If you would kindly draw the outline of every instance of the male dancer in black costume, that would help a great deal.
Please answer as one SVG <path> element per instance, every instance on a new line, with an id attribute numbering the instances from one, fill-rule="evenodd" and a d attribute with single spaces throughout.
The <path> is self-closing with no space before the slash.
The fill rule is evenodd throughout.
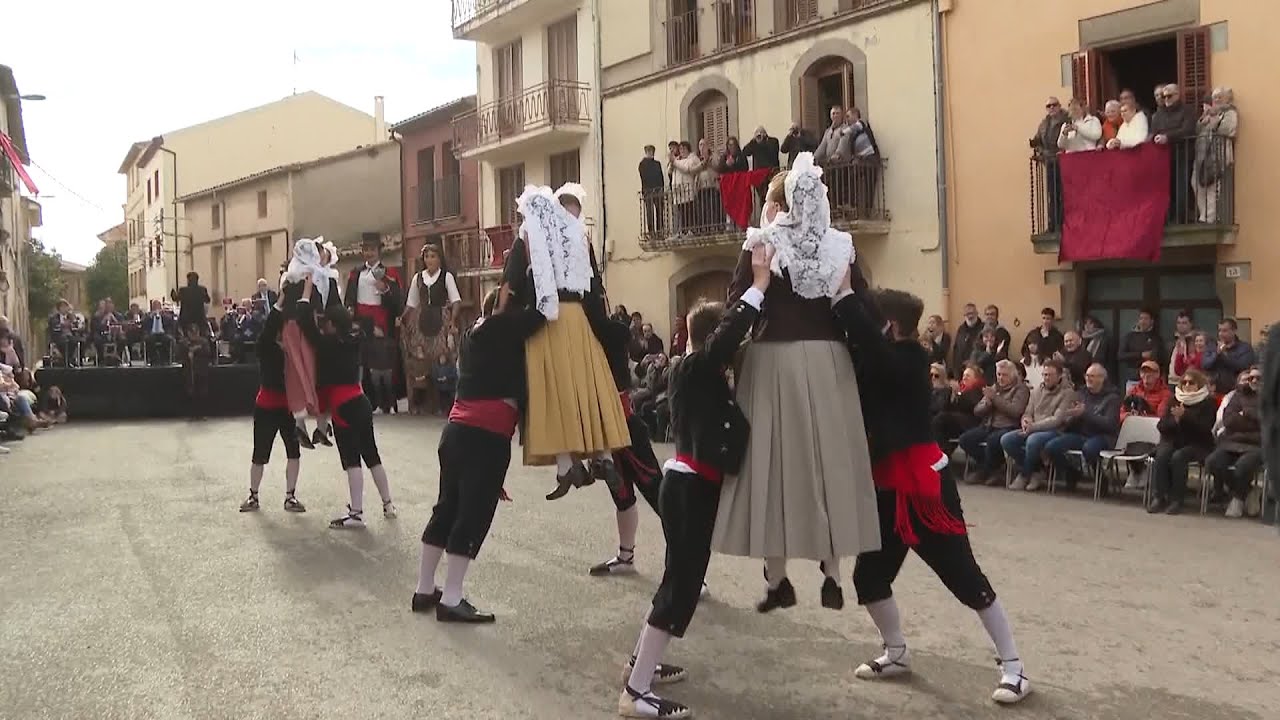
<path id="1" fill-rule="evenodd" d="M 858 556 L 853 578 L 859 604 L 864 606 L 881 634 L 885 652 L 855 669 L 856 678 L 873 680 L 910 673 L 909 657 L 892 585 L 910 549 L 920 556 L 958 600 L 977 612 L 999 655 L 1001 678 L 991 700 L 1005 705 L 1019 702 L 1031 691 L 1016 647 L 1006 613 L 974 557 L 965 526 L 959 494 L 945 454 L 937 447 L 931 432 L 929 412 L 928 354 L 918 342 L 916 331 L 924 307 L 920 298 L 897 290 L 869 291 L 864 280 L 850 271 L 832 305 L 856 349 L 855 358 L 873 468 L 881 530 L 882 549 Z"/>
<path id="2" fill-rule="evenodd" d="M 435 611 L 438 622 L 489 623 L 495 620 L 492 614 L 479 610 L 463 597 L 463 584 L 470 562 L 476 558 L 492 524 L 499 500 L 505 496 L 503 485 L 510 461 L 511 441 L 520 417 L 519 400 L 524 394 L 524 342 L 542 327 L 546 319 L 536 310 L 512 307 L 494 315 L 498 290 L 490 292 L 483 303 L 481 319 L 462 336 L 459 345 L 459 376 L 456 397 L 438 447 L 440 470 L 439 497 L 423 533 L 418 586 L 411 603 L 413 612 Z M 448 554 L 446 582 L 442 589 L 435 586 L 435 576 L 441 557 Z"/>
<path id="3" fill-rule="evenodd" d="M 290 512 L 305 512 L 306 508 L 295 496 L 300 467 L 300 447 L 294 419 L 289 411 L 285 392 L 284 369 L 285 358 L 280 342 L 280 335 L 283 325 L 283 314 L 278 307 L 272 307 L 258 339 L 256 352 L 260 371 L 260 389 L 256 397 L 253 418 L 253 450 L 251 463 L 249 497 L 240 505 L 240 512 L 257 511 L 260 507 L 258 494 L 265 467 L 269 461 L 276 434 L 280 436 L 286 451 L 286 491 L 283 510 Z"/>

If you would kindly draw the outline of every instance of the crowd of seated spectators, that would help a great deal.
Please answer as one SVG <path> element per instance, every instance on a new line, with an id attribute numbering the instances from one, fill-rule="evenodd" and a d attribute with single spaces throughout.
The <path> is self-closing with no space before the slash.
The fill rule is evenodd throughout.
<path id="1" fill-rule="evenodd" d="M 1263 463 L 1258 388 L 1261 377 L 1254 348 L 1239 336 L 1235 319 L 1223 318 L 1213 338 L 1194 328 L 1190 311 L 1178 314 L 1173 341 L 1166 344 L 1155 325 L 1153 312 L 1142 310 L 1134 327 L 1123 336 L 1113 357 L 1104 327 L 1095 317 L 1087 318 L 1081 330 L 1059 331 L 1053 308 L 1042 309 L 1041 323 L 1028 332 L 1017 352 L 1011 353 L 1012 337 L 999 323 L 999 309 L 989 305 L 980 318 L 976 305 L 969 304 L 953 339 L 938 316 L 930 318 L 920 341 L 932 358 L 933 431 L 938 443 L 963 449 L 966 459 L 965 482 L 1033 492 L 1047 487 L 1050 480 L 1069 492 L 1084 478 L 1101 478 L 1102 452 L 1116 450 L 1149 458 L 1127 464 L 1124 489 L 1149 490 L 1148 512 L 1181 513 L 1192 469 L 1208 487 L 1209 504 L 1225 504 L 1228 518 L 1244 515 Z M 1122 425 L 1132 417 L 1151 418 L 1158 432 L 1148 446 L 1116 448 Z M 1110 491 L 1111 480 L 1101 480 L 1100 495 Z"/>
<path id="2" fill-rule="evenodd" d="M 11 330 L 7 317 L 0 316 L 0 442 L 21 441 L 38 430 L 67 421 L 67 403 L 58 387 L 41 388 L 36 382 L 32 368 L 28 365 L 25 347 L 20 337 Z M 0 444 L 0 454 L 6 454 L 10 452 L 7 446 Z"/>

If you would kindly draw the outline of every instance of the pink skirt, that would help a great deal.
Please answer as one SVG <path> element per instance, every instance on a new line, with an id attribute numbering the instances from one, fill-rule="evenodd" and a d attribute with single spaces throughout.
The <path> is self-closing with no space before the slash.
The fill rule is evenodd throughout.
<path id="1" fill-rule="evenodd" d="M 281 342 L 285 357 L 285 381 L 287 401 L 290 412 L 295 414 L 304 411 L 313 416 L 319 414 L 319 405 L 316 388 L 316 366 L 314 350 L 302 333 L 297 321 L 289 320 L 284 325 Z"/>

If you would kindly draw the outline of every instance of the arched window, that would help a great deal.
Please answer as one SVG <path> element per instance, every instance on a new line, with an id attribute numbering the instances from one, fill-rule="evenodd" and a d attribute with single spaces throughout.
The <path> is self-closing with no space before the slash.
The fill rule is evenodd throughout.
<path id="1" fill-rule="evenodd" d="M 690 141 L 696 146 L 698 141 L 705 138 L 712 150 L 724 149 L 729 133 L 729 101 L 723 93 L 717 90 L 708 90 L 697 97 L 690 107 L 690 125 L 693 136 Z"/>
<path id="2" fill-rule="evenodd" d="M 828 56 L 820 59 L 810 65 L 800 78 L 800 103 L 802 127 L 819 134 L 830 124 L 829 112 L 832 107 L 850 108 L 856 105 L 854 65 L 844 57 Z"/>

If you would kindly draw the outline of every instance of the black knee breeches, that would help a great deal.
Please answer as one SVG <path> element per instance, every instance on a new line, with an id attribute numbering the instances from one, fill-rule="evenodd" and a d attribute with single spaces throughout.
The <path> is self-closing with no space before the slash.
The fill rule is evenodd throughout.
<path id="1" fill-rule="evenodd" d="M 475 559 L 490 529 L 497 507 L 510 460 L 511 439 L 497 433 L 457 423 L 448 423 L 442 433 L 438 450 L 440 470 L 439 497 L 422 535 L 422 542 L 445 549 L 447 553 Z"/>
<path id="2" fill-rule="evenodd" d="M 362 460 L 366 467 L 372 468 L 382 465 L 374 434 L 372 408 L 367 397 L 360 395 L 344 403 L 334 410 L 333 415 L 334 438 L 343 469 L 360 467 Z"/>
<path id="3" fill-rule="evenodd" d="M 711 554 L 711 539 L 716 520 L 721 486 L 698 475 L 670 470 L 663 476 L 660 495 L 660 512 L 666 545 L 666 562 L 662 581 L 654 597 L 648 624 L 675 637 L 683 637 L 697 607 Z"/>
<path id="4" fill-rule="evenodd" d="M 907 546 L 894 530 L 896 498 L 893 492 L 877 491 L 882 546 L 881 550 L 862 554 L 857 558 L 853 579 L 859 605 L 864 605 L 892 598 L 892 585 L 909 551 L 914 551 L 933 571 L 953 595 L 963 604 L 975 610 L 983 610 L 995 601 L 996 594 L 975 559 L 968 536 L 937 533 L 929 530 L 912 514 L 919 543 L 913 547 Z M 963 522 L 963 515 L 958 492 L 948 467 L 943 470 L 943 502 L 952 515 Z"/>
<path id="5" fill-rule="evenodd" d="M 253 417 L 253 450 L 251 462 L 256 465 L 265 465 L 269 462 L 276 435 L 278 434 L 283 442 L 287 459 L 297 459 L 301 456 L 295 421 L 287 408 L 267 409 L 255 406 Z"/>
<path id="6" fill-rule="evenodd" d="M 617 489 L 610 487 L 609 490 L 618 512 L 624 512 L 636 504 L 638 492 L 656 513 L 660 513 L 659 506 L 662 475 L 661 467 L 655 456 L 646 426 L 639 417 L 633 415 L 627 419 L 632 443 L 629 447 L 612 453 L 613 462 L 621 482 Z"/>

